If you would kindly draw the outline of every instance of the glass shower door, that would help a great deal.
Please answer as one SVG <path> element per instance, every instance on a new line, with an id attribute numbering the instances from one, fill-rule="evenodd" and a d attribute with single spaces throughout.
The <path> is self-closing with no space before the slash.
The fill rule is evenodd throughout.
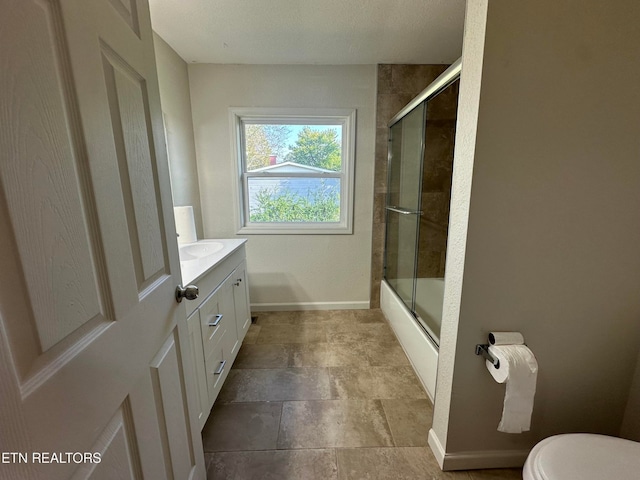
<path id="1" fill-rule="evenodd" d="M 412 312 L 414 308 L 416 264 L 416 259 L 420 213 L 419 209 L 421 196 L 422 162 L 424 147 L 425 107 L 424 101 L 390 128 L 390 151 L 388 181 L 385 262 L 385 279 Z"/>
<path id="2" fill-rule="evenodd" d="M 384 266 L 384 279 L 411 313 L 434 347 L 438 347 L 442 321 L 449 214 L 450 208 L 458 93 L 461 62 L 457 61 L 400 111 L 389 123 L 389 151 L 386 216 L 386 236 Z"/>
<path id="3" fill-rule="evenodd" d="M 415 296 L 415 306 L 414 311 L 418 320 L 435 343 L 439 345 L 444 295 L 444 284 L 453 166 L 459 80 L 455 80 L 440 92 L 427 99 L 424 155 L 422 179 L 422 204 L 418 240 Z"/>

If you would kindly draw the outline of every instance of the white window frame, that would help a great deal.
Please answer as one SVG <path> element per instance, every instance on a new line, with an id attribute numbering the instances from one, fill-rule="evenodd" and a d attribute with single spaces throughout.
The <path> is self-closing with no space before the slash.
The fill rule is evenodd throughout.
<path id="1" fill-rule="evenodd" d="M 237 234 L 353 234 L 353 226 L 356 109 L 284 108 L 229 108 L 232 137 L 232 152 L 236 160 L 235 180 L 236 190 L 235 198 L 238 224 Z M 247 172 L 246 167 L 243 125 L 252 123 L 302 125 L 341 125 L 342 131 L 341 171 L 328 173 L 289 174 L 262 172 Z M 340 178 L 340 220 L 336 222 L 249 222 L 248 181 L 249 177 L 270 177 L 283 177 Z"/>

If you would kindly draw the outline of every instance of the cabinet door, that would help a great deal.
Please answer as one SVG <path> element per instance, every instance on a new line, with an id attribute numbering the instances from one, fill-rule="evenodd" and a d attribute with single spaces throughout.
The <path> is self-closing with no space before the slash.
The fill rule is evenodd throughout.
<path id="1" fill-rule="evenodd" d="M 197 392 L 197 417 L 200 428 L 202 428 L 207 419 L 208 413 L 208 396 L 207 383 L 205 371 L 205 362 L 200 321 L 200 313 L 197 309 L 187 320 L 189 336 L 189 342 L 194 368 L 194 377 L 196 380 Z"/>
<path id="2" fill-rule="evenodd" d="M 245 336 L 251 324 L 251 317 L 249 305 L 249 299 L 248 284 L 246 278 L 246 263 L 244 260 L 236 269 L 232 275 L 234 278 L 234 287 L 233 291 L 235 311 L 237 334 L 240 344 Z"/>
<path id="3" fill-rule="evenodd" d="M 228 277 L 218 289 L 218 293 L 220 297 L 220 307 L 226 331 L 223 346 L 225 359 L 230 364 L 234 361 L 239 349 L 241 343 L 238 338 L 236 323 L 236 314 L 234 296 L 234 292 L 235 272 Z"/>

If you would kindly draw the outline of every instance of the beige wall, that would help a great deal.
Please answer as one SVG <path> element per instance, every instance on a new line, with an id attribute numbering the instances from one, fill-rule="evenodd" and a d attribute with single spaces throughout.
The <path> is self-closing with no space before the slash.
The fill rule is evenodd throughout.
<path id="1" fill-rule="evenodd" d="M 372 65 L 343 66 L 229 65 L 189 64 L 189 73 L 205 236 L 211 237 L 235 237 L 237 230 L 237 208 L 234 185 L 237 178 L 236 159 L 232 158 L 229 107 L 292 107 L 357 108 L 354 235 L 250 235 L 247 250 L 251 303 L 259 308 L 350 306 L 366 307 L 369 303 L 374 158 L 376 67 Z"/>
<path id="2" fill-rule="evenodd" d="M 535 441 L 555 433 L 580 431 L 619 434 L 640 347 L 640 212 L 640 89 L 636 86 L 640 73 L 640 32 L 637 27 L 640 5 L 634 0 L 617 1 L 616 8 L 596 0 L 582 2 L 482 0 L 468 3 L 461 86 L 442 340 L 433 432 L 447 455 L 445 462 L 454 468 L 489 458 L 498 467 L 500 457 L 517 465 Z M 485 342 L 490 330 L 520 330 L 539 361 L 538 387 L 531 432 L 517 435 L 496 432 L 505 387 L 492 381 L 481 359 L 474 355 L 474 344 Z"/>
<path id="3" fill-rule="evenodd" d="M 639 355 L 631 390 L 629 396 L 620 434 L 622 437 L 634 440 L 640 442 L 640 355 Z"/>
<path id="4" fill-rule="evenodd" d="M 161 101 L 167 135 L 167 145 L 170 168 L 172 189 L 174 205 L 179 206 L 189 205 L 193 206 L 197 233 L 200 239 L 203 235 L 202 222 L 193 130 L 187 64 L 161 37 L 154 33 L 154 40 Z"/>

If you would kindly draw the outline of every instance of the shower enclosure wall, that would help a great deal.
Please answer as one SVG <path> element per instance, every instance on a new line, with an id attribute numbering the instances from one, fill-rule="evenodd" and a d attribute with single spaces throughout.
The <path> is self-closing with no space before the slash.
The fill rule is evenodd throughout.
<path id="1" fill-rule="evenodd" d="M 444 279 L 455 131 L 460 65 L 458 60 L 389 122 L 389 158 L 387 191 L 384 281 L 381 288 L 381 305 L 432 398 L 435 391 L 435 378 L 444 292 Z M 390 301 L 400 305 L 391 308 Z"/>

